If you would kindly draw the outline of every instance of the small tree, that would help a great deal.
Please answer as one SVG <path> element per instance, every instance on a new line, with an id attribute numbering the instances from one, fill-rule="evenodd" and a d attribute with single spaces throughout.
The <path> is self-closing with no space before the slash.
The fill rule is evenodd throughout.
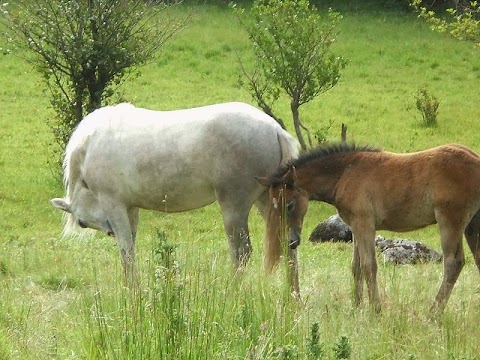
<path id="1" fill-rule="evenodd" d="M 157 50 L 174 34 L 183 26 L 185 19 L 180 21 L 166 18 L 160 13 L 168 7 L 161 2 L 110 0 L 64 0 L 60 1 L 40 0 L 19 0 L 10 4 L 4 3 L 0 20 L 6 30 L 2 35 L 17 47 L 28 49 L 26 58 L 43 76 L 51 94 L 51 103 L 58 116 L 58 121 L 50 125 L 53 131 L 55 140 L 63 151 L 73 129 L 87 113 L 99 108 L 113 93 L 115 87 L 121 84 L 134 69 L 152 59 Z"/>
<path id="2" fill-rule="evenodd" d="M 272 116 L 285 128 L 283 121 L 272 112 L 273 103 L 279 98 L 282 90 L 289 96 L 293 121 L 296 134 L 303 149 L 313 145 L 309 130 L 301 120 L 299 110 L 300 106 L 314 99 L 319 95 L 334 87 L 339 81 L 340 71 L 345 65 L 345 61 L 331 52 L 331 46 L 335 42 L 337 34 L 336 27 L 341 18 L 340 14 L 329 10 L 326 19 L 322 19 L 316 7 L 310 4 L 308 0 L 255 0 L 251 10 L 252 21 L 241 22 L 253 44 L 253 50 L 256 60 L 256 65 L 253 73 L 249 73 L 241 63 L 243 72 L 247 80 L 246 84 L 253 97 L 261 108 L 268 114 Z M 308 145 L 304 137 L 303 132 L 307 134 Z"/>
<path id="3" fill-rule="evenodd" d="M 432 29 L 441 32 L 446 32 L 459 40 L 470 41 L 480 47 L 480 4 L 476 1 L 471 1 L 469 6 L 461 8 L 450 8 L 446 10 L 447 13 L 450 17 L 450 19 L 444 19 L 437 17 L 434 11 L 429 10 L 425 7 L 421 6 L 421 0 L 410 0 L 413 8 L 419 12 L 419 17 L 425 19 Z"/>

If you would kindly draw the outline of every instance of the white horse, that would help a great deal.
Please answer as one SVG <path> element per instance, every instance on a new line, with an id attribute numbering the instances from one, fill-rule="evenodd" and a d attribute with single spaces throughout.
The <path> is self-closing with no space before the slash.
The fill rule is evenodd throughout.
<path id="1" fill-rule="evenodd" d="M 171 212 L 187 211 L 205 206 L 217 200 L 220 205 L 233 263 L 237 268 L 247 261 L 251 252 L 248 224 L 248 216 L 254 202 L 265 220 L 268 204 L 268 195 L 265 188 L 256 181 L 255 176 L 268 176 L 281 165 L 298 155 L 296 140 L 280 127 L 276 121 L 258 109 L 244 103 L 228 103 L 175 111 L 156 111 L 139 108 L 125 103 L 99 109 L 86 116 L 74 131 L 66 148 L 64 163 L 64 184 L 66 192 L 65 198 L 56 198 L 51 200 L 52 205 L 67 212 L 64 236 L 79 227 L 100 230 L 116 238 L 125 271 L 134 263 L 139 208 Z"/>

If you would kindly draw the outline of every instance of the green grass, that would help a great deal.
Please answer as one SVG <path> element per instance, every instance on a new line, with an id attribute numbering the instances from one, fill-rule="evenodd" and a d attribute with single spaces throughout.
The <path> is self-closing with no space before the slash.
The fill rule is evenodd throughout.
<path id="1" fill-rule="evenodd" d="M 380 316 L 372 314 L 367 306 L 357 309 L 352 305 L 351 246 L 344 244 L 312 245 L 305 240 L 317 224 L 335 211 L 325 204 L 312 204 L 304 226 L 304 240 L 299 249 L 301 286 L 304 306 L 296 306 L 285 294 L 284 274 L 281 269 L 272 278 L 262 274 L 263 224 L 255 211 L 250 218 L 254 257 L 240 280 L 232 280 L 228 249 L 217 204 L 184 214 L 142 213 L 138 240 L 139 264 L 142 276 L 142 291 L 133 295 L 123 288 L 118 250 L 113 240 L 100 235 L 88 240 L 60 240 L 61 214 L 50 206 L 49 199 L 63 192 L 48 163 L 51 138 L 47 124 L 54 116 L 40 77 L 24 62 L 14 56 L 1 56 L 0 82 L 0 276 L 0 359 L 144 359 L 155 358 L 226 359 L 305 358 L 313 353 L 309 344 L 314 324 L 319 324 L 319 343 L 326 359 L 334 359 L 343 335 L 351 346 L 351 359 L 479 359 L 479 278 L 470 254 L 443 317 L 431 320 L 427 312 L 441 280 L 442 266 L 438 264 L 396 267 L 379 262 L 379 280 L 384 310 Z M 337 87 L 301 109 L 305 121 L 314 130 L 334 120 L 328 139 L 339 139 L 341 122 L 348 124 L 350 140 L 377 145 L 392 151 L 412 151 L 446 143 L 462 143 L 480 152 L 478 93 L 480 81 L 480 60 L 478 49 L 432 32 L 411 14 L 383 11 L 345 11 L 336 51 L 350 61 Z M 168 45 L 155 61 L 141 69 L 142 76 L 130 79 L 121 89 L 121 97 L 139 106 L 160 109 L 173 109 L 236 100 L 251 102 L 250 95 L 238 85 L 239 69 L 237 57 L 249 58 L 249 43 L 230 11 L 223 7 L 199 6 L 190 25 Z M 425 85 L 440 101 L 437 128 L 423 128 L 414 109 L 414 94 Z M 174 256 L 179 268 L 173 277 L 158 277 L 159 261 L 151 250 L 162 248 L 156 241 L 155 229 L 163 229 L 169 242 L 177 245 Z M 433 227 L 405 235 L 440 249 L 437 230 Z M 274 109 L 285 119 L 289 118 L 288 105 L 284 98 Z"/>

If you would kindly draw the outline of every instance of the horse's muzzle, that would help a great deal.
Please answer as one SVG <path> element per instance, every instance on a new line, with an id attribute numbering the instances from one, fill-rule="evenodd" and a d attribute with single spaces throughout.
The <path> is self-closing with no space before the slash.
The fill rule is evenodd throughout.
<path id="1" fill-rule="evenodd" d="M 107 219 L 106 225 L 107 223 L 107 230 L 106 232 L 109 237 L 115 237 L 115 234 L 111 226 L 109 221 Z"/>
<path id="2" fill-rule="evenodd" d="M 300 244 L 301 238 L 301 234 L 299 229 L 294 228 L 290 228 L 289 231 L 289 238 L 288 236 L 289 241 L 289 245 L 290 249 L 295 250 Z"/>

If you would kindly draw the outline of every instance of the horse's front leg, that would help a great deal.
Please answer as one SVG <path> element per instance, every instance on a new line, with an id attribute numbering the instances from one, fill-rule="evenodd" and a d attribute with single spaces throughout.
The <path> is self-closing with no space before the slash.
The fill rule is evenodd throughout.
<path id="1" fill-rule="evenodd" d="M 130 286 L 136 283 L 135 254 L 135 242 L 134 240 L 136 229 L 136 216 L 135 212 L 129 212 L 124 205 L 108 198 L 101 198 L 100 200 L 116 240 L 118 247 L 125 276 L 126 283 Z M 132 225 L 135 225 L 135 226 L 132 230 Z"/>

